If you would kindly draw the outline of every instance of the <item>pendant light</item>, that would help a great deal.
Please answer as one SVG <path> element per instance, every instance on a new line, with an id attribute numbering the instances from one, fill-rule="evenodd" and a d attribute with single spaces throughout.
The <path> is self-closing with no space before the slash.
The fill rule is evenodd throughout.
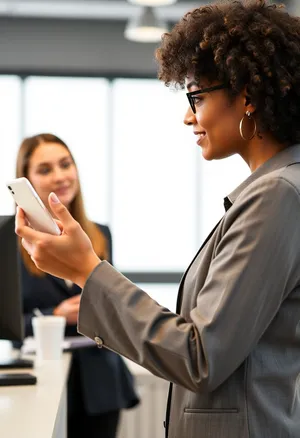
<path id="1" fill-rule="evenodd" d="M 126 27 L 124 34 L 127 39 L 132 41 L 139 42 L 156 42 L 160 41 L 162 34 L 168 31 L 166 23 L 158 18 L 153 8 L 149 6 L 145 6 L 140 8 L 138 14 L 130 19 Z"/>

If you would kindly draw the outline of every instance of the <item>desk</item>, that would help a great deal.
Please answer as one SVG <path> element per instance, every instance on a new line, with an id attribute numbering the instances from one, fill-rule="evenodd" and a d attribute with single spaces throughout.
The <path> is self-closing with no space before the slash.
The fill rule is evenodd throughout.
<path id="1" fill-rule="evenodd" d="M 38 380 L 36 385 L 24 386 L 0 387 L 0 438 L 66 438 L 66 386 L 71 358 L 70 353 L 64 353 L 61 361 L 46 361 L 40 366 L 27 370 L 4 370 L 0 372 L 28 372 L 36 375 Z M 164 438 L 163 419 L 164 421 L 168 386 L 167 382 L 153 375 L 149 371 L 126 359 L 124 360 L 135 377 L 138 391 L 141 397 L 141 402 L 137 408 L 122 411 L 118 434 L 118 438 Z M 30 355 L 23 358 L 33 359 Z"/>
<path id="2" fill-rule="evenodd" d="M 0 437 L 7 438 L 66 438 L 66 404 L 67 400 L 66 386 L 71 358 L 70 353 L 65 353 L 60 361 L 44 361 L 41 365 L 29 370 L 1 370 L 0 372 L 28 372 L 37 376 L 37 385 L 23 386 L 0 387 Z M 29 355 L 27 358 L 32 359 Z"/>

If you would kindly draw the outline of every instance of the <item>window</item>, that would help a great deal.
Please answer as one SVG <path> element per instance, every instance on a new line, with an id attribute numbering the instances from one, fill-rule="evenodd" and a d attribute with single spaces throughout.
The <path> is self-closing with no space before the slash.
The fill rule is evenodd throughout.
<path id="1" fill-rule="evenodd" d="M 182 271 L 187 264 L 197 248 L 197 219 L 196 215 L 197 193 L 196 181 L 197 167 L 196 158 L 199 151 L 192 142 L 187 128 L 182 124 L 187 105 L 185 94 L 171 91 L 157 80 L 140 80 L 120 79 L 113 82 L 113 146 L 112 225 L 115 241 L 115 263 L 121 270 L 148 271 Z"/>
<path id="2" fill-rule="evenodd" d="M 70 148 L 76 161 L 79 171 L 85 204 L 89 218 L 96 222 L 109 223 L 109 208 L 110 202 L 109 179 L 110 165 L 108 143 L 109 128 L 108 123 L 109 119 L 108 110 L 109 84 L 106 79 L 86 78 L 28 77 L 25 81 L 25 88 L 24 123 L 26 136 L 34 135 L 40 132 L 48 132 L 53 133 L 62 138 Z"/>
<path id="3" fill-rule="evenodd" d="M 150 297 L 160 304 L 160 305 L 165 307 L 174 313 L 176 310 L 176 305 L 178 289 L 178 285 L 174 284 L 170 284 L 164 283 L 165 284 L 142 283 L 138 283 L 137 286 L 147 293 Z"/>

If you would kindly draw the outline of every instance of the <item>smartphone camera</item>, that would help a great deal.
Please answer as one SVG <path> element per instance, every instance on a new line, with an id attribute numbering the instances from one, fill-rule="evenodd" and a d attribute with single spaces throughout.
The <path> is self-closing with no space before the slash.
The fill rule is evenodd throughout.
<path id="1" fill-rule="evenodd" d="M 9 189 L 12 193 L 13 195 L 14 193 L 12 190 L 11 186 L 8 186 Z"/>

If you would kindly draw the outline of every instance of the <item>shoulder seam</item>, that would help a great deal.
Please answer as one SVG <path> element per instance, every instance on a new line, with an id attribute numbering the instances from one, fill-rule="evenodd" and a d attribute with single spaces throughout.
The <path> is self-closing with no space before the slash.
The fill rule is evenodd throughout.
<path id="1" fill-rule="evenodd" d="M 293 188 L 296 193 L 298 194 L 298 195 L 300 199 L 300 193 L 297 187 L 290 181 L 286 178 L 284 176 L 280 175 L 279 177 L 278 175 L 278 179 L 280 179 L 284 181 Z"/>

